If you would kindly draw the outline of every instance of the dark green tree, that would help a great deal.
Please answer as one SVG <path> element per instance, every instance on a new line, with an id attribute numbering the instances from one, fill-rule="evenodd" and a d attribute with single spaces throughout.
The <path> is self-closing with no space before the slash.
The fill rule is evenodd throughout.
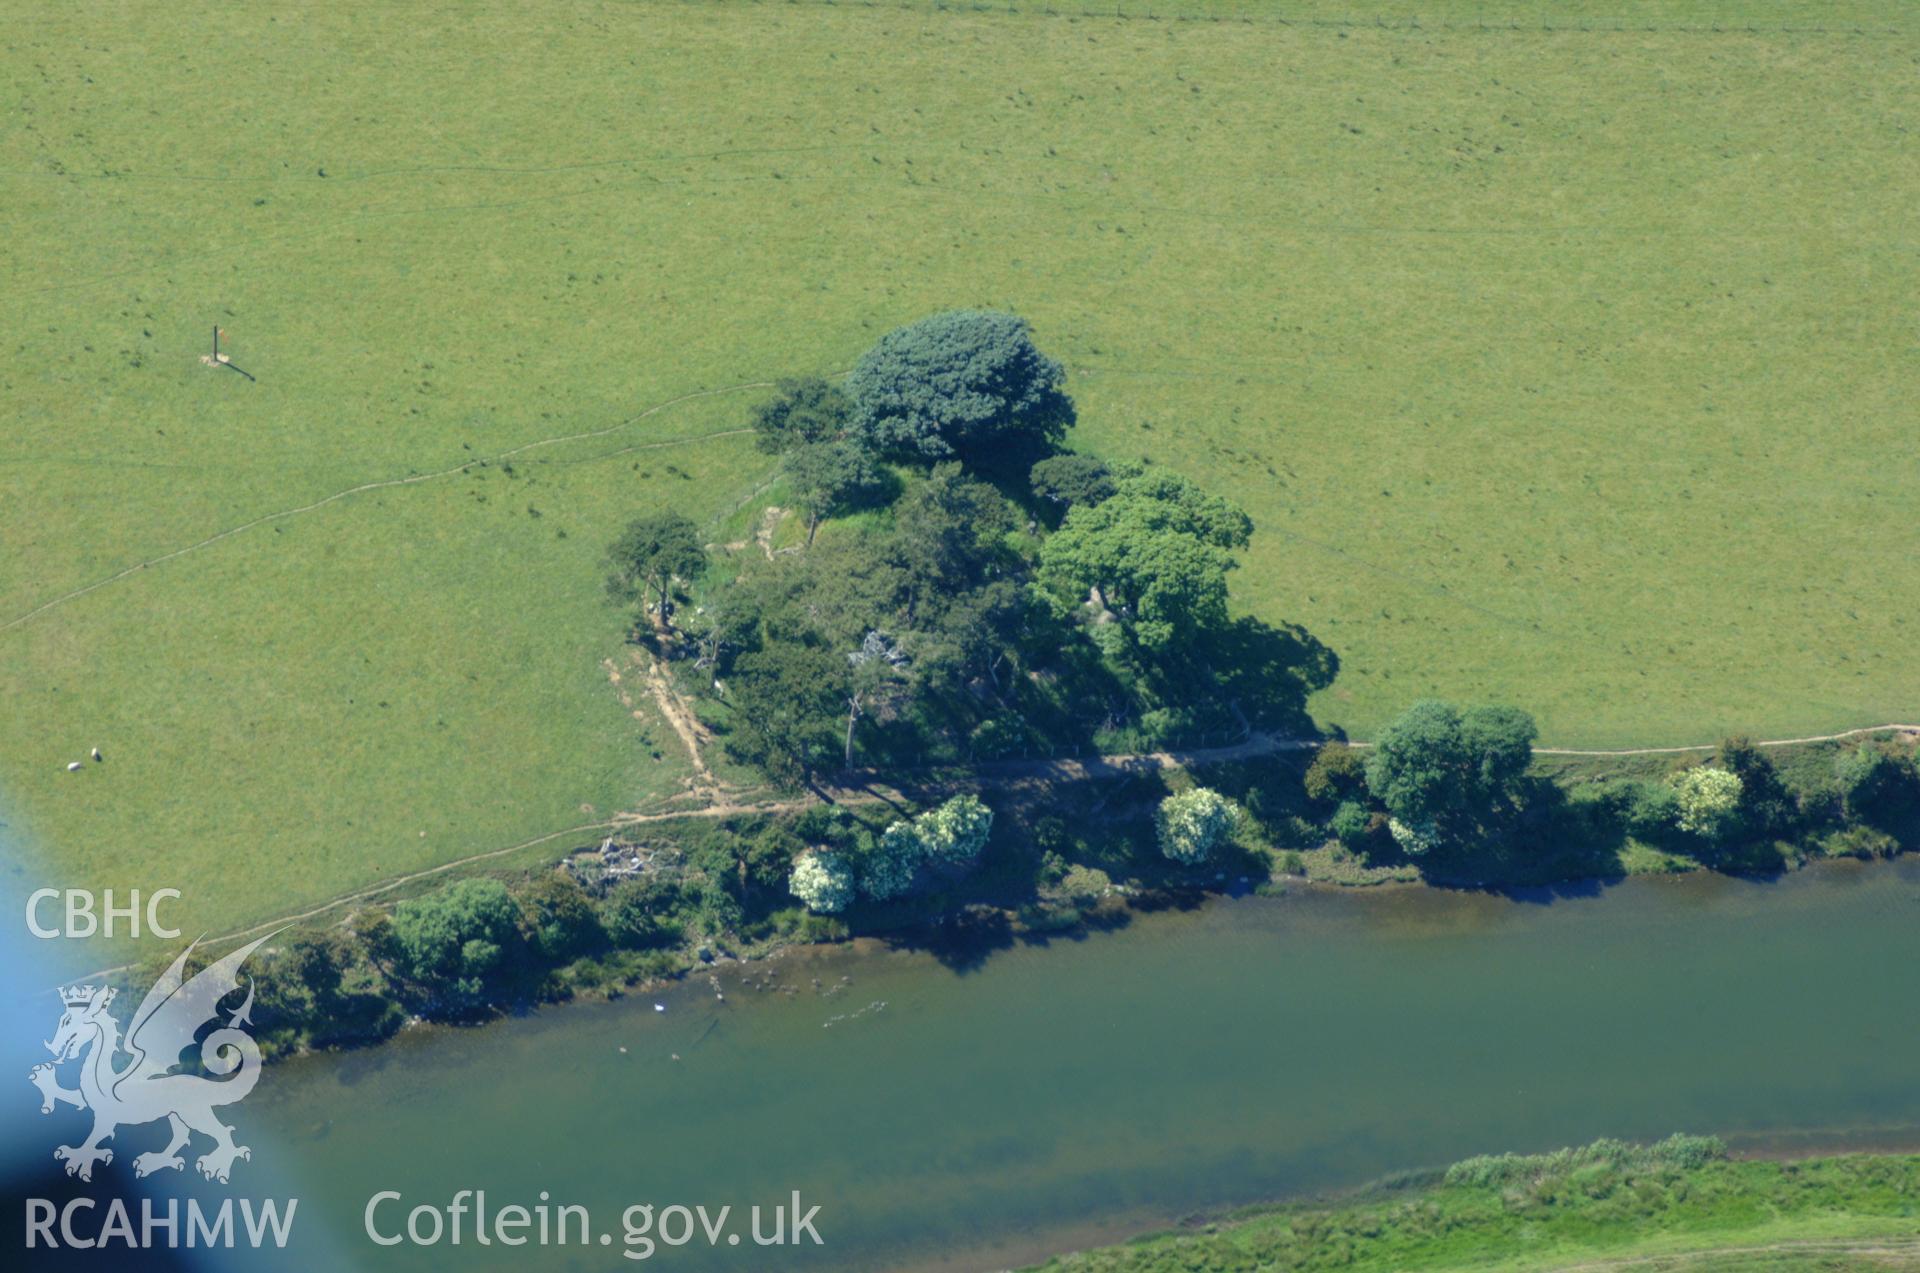
<path id="1" fill-rule="evenodd" d="M 878 451 L 919 459 L 963 458 L 972 461 L 1038 451 L 1057 443 L 1074 420 L 1074 407 L 1064 390 L 1065 370 L 1034 347 L 1026 321 L 1001 312 L 963 310 L 940 313 L 889 333 L 861 358 L 846 382 L 854 407 L 852 427 Z"/>
<path id="2" fill-rule="evenodd" d="M 691 854 L 690 864 L 713 880 L 723 883 L 744 906 L 758 899 L 785 899 L 792 858 L 807 847 L 806 842 L 793 834 L 790 828 L 775 821 L 764 825 L 754 834 L 732 824 L 723 824 L 721 834 L 705 842 Z"/>
<path id="3" fill-rule="evenodd" d="M 781 467 L 794 504 L 807 523 L 807 546 L 813 545 L 819 524 L 829 516 L 859 502 L 882 486 L 882 474 L 869 452 L 856 443 L 846 440 L 806 442 L 786 451 Z"/>
<path id="4" fill-rule="evenodd" d="M 1043 459 L 1032 466 L 1029 475 L 1029 483 L 1035 495 L 1063 508 L 1080 507 L 1098 503 L 1116 493 L 1116 479 L 1111 466 L 1096 457 L 1072 451 Z"/>
<path id="5" fill-rule="evenodd" d="M 671 598 L 675 579 L 691 582 L 703 574 L 709 562 L 695 523 L 678 512 L 662 512 L 633 519 L 610 546 L 607 555 L 610 572 L 606 582 L 608 594 L 619 602 L 647 605 L 649 601 L 662 626 L 670 626 Z"/>
<path id="6" fill-rule="evenodd" d="M 338 998 L 341 992 L 345 971 L 352 961 L 352 954 L 344 938 L 332 931 L 297 933 L 288 940 L 281 953 L 280 967 L 313 998 L 316 1006 L 323 1011 Z"/>
<path id="7" fill-rule="evenodd" d="M 1362 802 L 1348 800 L 1337 807 L 1329 822 L 1329 828 L 1342 846 L 1350 850 L 1357 851 L 1367 846 L 1374 836 L 1374 816 Z"/>
<path id="8" fill-rule="evenodd" d="M 284 1027 L 324 1029 L 327 1018 L 338 1010 L 345 971 L 352 961 L 352 953 L 345 938 L 333 932 L 298 931 L 289 935 L 284 942 L 270 953 L 265 974 L 258 981 L 258 1012 L 260 1021 L 269 1029 Z"/>
<path id="9" fill-rule="evenodd" d="M 736 582 L 715 591 L 696 612 L 682 617 L 681 632 L 692 643 L 696 666 L 721 672 L 730 668 L 732 660 L 737 654 L 753 646 L 759 634 L 761 618 L 753 590 Z"/>
<path id="10" fill-rule="evenodd" d="M 848 770 L 853 769 L 855 730 L 861 719 L 897 708 L 912 692 L 910 658 L 889 635 L 877 630 L 869 630 L 859 646 L 847 654 L 849 670 L 845 680 L 845 730 L 843 742 L 843 765 Z"/>
<path id="11" fill-rule="evenodd" d="M 619 882 L 608 894 L 601 904 L 601 922 L 608 936 L 620 946 L 630 949 L 647 949 L 665 946 L 679 941 L 683 930 L 680 914 L 686 900 L 680 887 L 674 882 L 651 875 L 642 875 Z"/>
<path id="12" fill-rule="evenodd" d="M 992 486 L 965 478 L 960 465 L 951 462 L 935 465 L 928 479 L 914 484 L 895 505 L 894 529 L 880 551 L 884 559 L 898 568 L 906 591 L 900 601 L 908 624 L 918 626 L 919 617 L 983 582 L 998 567 L 1008 563 L 1003 537 L 1015 524 L 1011 507 Z"/>
<path id="13" fill-rule="evenodd" d="M 1497 831 L 1512 811 L 1521 791 L 1537 730 L 1528 714 L 1508 707 L 1476 707 L 1462 713 L 1448 703 L 1428 700 L 1414 704 L 1384 730 L 1366 758 L 1366 785 L 1399 824 L 1423 841 L 1456 846 L 1479 832 Z"/>
<path id="14" fill-rule="evenodd" d="M 1726 739 L 1719 745 L 1713 764 L 1735 774 L 1742 782 L 1737 835 L 1749 841 L 1765 841 L 1789 835 L 1797 823 L 1800 811 L 1798 802 L 1785 786 L 1774 763 L 1752 739 L 1741 736 Z"/>
<path id="15" fill-rule="evenodd" d="M 852 415 L 852 403 L 844 391 L 824 379 L 811 377 L 780 381 L 774 398 L 755 409 L 753 423 L 758 449 L 770 454 L 781 454 L 803 445 L 839 440 L 846 436 Z"/>
<path id="16" fill-rule="evenodd" d="M 699 881 L 690 891 L 692 904 L 686 912 L 702 937 L 712 940 L 737 931 L 744 920 L 744 910 L 727 881 L 722 879 L 708 878 Z"/>
<path id="17" fill-rule="evenodd" d="M 770 640 L 761 648 L 738 657 L 726 690 L 732 720 L 725 747 L 737 760 L 757 766 L 775 782 L 788 788 L 805 784 L 832 768 L 841 755 L 838 727 L 847 695 L 850 666 L 843 653 L 803 640 Z"/>
<path id="18" fill-rule="evenodd" d="M 519 890 L 518 899 L 523 912 L 523 923 L 528 940 L 546 958 L 557 963 L 564 963 L 590 952 L 599 942 L 602 935 L 591 898 L 572 876 L 558 871 L 549 871 L 530 881 Z"/>
<path id="19" fill-rule="evenodd" d="M 1303 777 L 1303 787 L 1308 798 L 1324 805 L 1336 805 L 1351 800 L 1364 801 L 1368 795 L 1365 776 L 1365 763 L 1362 752 L 1341 741 L 1330 741 L 1319 749 Z"/>
<path id="20" fill-rule="evenodd" d="M 1518 791 L 1532 760 L 1532 747 L 1538 736 L 1537 726 L 1531 715 L 1517 708 L 1500 705 L 1485 705 L 1467 709 L 1461 715 L 1461 736 L 1467 755 L 1475 767 L 1470 789 L 1474 800 L 1487 804 L 1507 798 Z"/>
<path id="21" fill-rule="evenodd" d="M 1836 779 L 1845 814 L 1851 819 L 1888 831 L 1901 831 L 1908 827 L 1920 811 L 1920 780 L 1912 756 L 1869 743 L 1845 754 L 1836 764 Z"/>

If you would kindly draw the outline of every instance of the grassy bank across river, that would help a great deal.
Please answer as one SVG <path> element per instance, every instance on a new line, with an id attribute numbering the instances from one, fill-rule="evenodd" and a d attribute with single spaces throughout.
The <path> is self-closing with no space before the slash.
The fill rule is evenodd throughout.
<path id="1" fill-rule="evenodd" d="M 1275 1273 L 1282 1270 L 1622 1269 L 1784 1271 L 1907 1268 L 1920 1264 L 1920 1155 L 1853 1155 L 1795 1161 L 1731 1160 L 1716 1139 L 1676 1136 L 1648 1147 L 1608 1141 L 1545 1155 L 1478 1157 L 1439 1173 L 1414 1174 L 1332 1201 L 1251 1210 L 1113 1247 L 1063 1256 L 1041 1267 L 1049 1273 Z"/>

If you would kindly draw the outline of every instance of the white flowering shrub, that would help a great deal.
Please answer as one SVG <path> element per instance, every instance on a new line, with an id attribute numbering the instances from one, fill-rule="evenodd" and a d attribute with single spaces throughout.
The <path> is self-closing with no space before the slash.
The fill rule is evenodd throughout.
<path id="1" fill-rule="evenodd" d="M 1166 797 L 1160 805 L 1157 816 L 1159 841 L 1163 853 L 1172 860 L 1190 865 L 1204 861 L 1222 841 L 1231 836 L 1238 823 L 1240 812 L 1234 802 L 1211 789 L 1200 787 Z"/>
<path id="2" fill-rule="evenodd" d="M 839 854 L 826 850 L 808 850 L 796 859 L 790 879 L 790 892 L 816 914 L 832 914 L 842 911 L 852 902 L 855 892 L 854 874 Z"/>
<path id="3" fill-rule="evenodd" d="M 975 796 L 968 794 L 955 797 L 916 819 L 915 827 L 928 859 L 941 865 L 956 867 L 970 866 L 976 861 L 989 836 L 993 819 L 992 811 Z"/>
<path id="4" fill-rule="evenodd" d="M 896 821 L 886 828 L 879 840 L 861 854 L 859 861 L 859 886 L 870 897 L 880 901 L 909 892 L 923 864 L 962 869 L 973 864 L 986 842 L 992 825 L 992 813 L 977 797 L 963 794 L 909 821 Z"/>
<path id="5" fill-rule="evenodd" d="M 1390 818 L 1388 824 L 1389 832 L 1405 853 L 1416 856 L 1431 852 L 1441 842 L 1437 828 L 1427 824 L 1410 825 L 1396 818 Z"/>
<path id="6" fill-rule="evenodd" d="M 1729 829 L 1738 812 L 1744 784 L 1736 773 L 1710 766 L 1701 766 L 1684 771 L 1674 782 L 1678 803 L 1677 825 L 1683 830 L 1710 837 L 1716 836 Z"/>

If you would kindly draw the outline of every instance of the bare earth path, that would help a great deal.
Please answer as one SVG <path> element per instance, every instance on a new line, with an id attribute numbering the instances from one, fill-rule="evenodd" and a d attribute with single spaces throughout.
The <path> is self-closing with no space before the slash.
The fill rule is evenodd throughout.
<path id="1" fill-rule="evenodd" d="M 631 666 L 642 671 L 650 694 L 660 715 L 666 720 L 679 738 L 688 755 L 695 777 L 695 791 L 713 799 L 718 798 L 723 786 L 707 765 L 702 749 L 711 739 L 706 729 L 680 698 L 655 660 L 642 649 L 630 649 L 629 655 Z M 635 708 L 631 697 L 622 687 L 623 681 L 621 673 L 612 660 L 603 661 L 621 702 L 636 717 L 644 717 L 645 713 Z"/>

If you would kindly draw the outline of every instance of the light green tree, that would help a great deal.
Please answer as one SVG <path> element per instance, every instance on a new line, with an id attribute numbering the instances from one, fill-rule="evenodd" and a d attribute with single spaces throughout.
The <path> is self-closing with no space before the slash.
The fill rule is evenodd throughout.
<path id="1" fill-rule="evenodd" d="M 633 519 L 610 546 L 607 555 L 610 572 L 605 583 L 608 595 L 619 602 L 635 601 L 652 610 L 664 627 L 670 624 L 674 580 L 692 582 L 704 573 L 709 563 L 697 528 L 691 520 L 678 512 L 662 512 Z"/>
<path id="2" fill-rule="evenodd" d="M 1388 819 L 1388 830 L 1394 839 L 1407 854 L 1414 856 L 1423 855 L 1431 851 L 1443 841 L 1436 828 L 1430 823 L 1409 824 L 1397 818 Z"/>
<path id="3" fill-rule="evenodd" d="M 770 454 L 782 454 L 803 446 L 829 442 L 845 437 L 853 404 L 841 389 L 818 377 L 779 381 L 775 397 L 755 410 L 753 423 L 758 449 Z"/>
<path id="4" fill-rule="evenodd" d="M 1118 481 L 1114 493 L 1099 502 L 1072 507 L 1059 530 L 1045 541 L 1040 554 L 1039 582 L 1059 614 L 1071 614 L 1090 604 L 1105 627 L 1110 619 L 1126 637 L 1150 652 L 1163 652 L 1228 623 L 1226 576 L 1235 564 L 1231 551 L 1247 545 L 1253 527 L 1247 515 L 1229 500 L 1207 494 L 1175 473 L 1149 470 Z"/>
<path id="5" fill-rule="evenodd" d="M 904 894 L 911 888 L 921 865 L 926 859 L 926 849 L 914 823 L 897 821 L 888 826 L 862 859 L 860 877 L 861 887 L 872 899 L 883 900 Z"/>
<path id="6" fill-rule="evenodd" d="M 992 811 L 973 794 L 957 796 L 911 820 L 894 821 L 863 856 L 860 870 L 861 887 L 871 897 L 881 901 L 910 890 L 923 865 L 963 869 L 975 863 L 989 836 L 993 818 Z"/>
<path id="7" fill-rule="evenodd" d="M 793 502 L 807 522 L 807 545 L 811 548 L 822 520 L 853 504 L 881 485 L 880 471 L 867 451 L 849 440 L 803 443 L 786 452 L 781 466 Z"/>
<path id="8" fill-rule="evenodd" d="M 393 916 L 393 930 L 404 972 L 417 982 L 433 987 L 455 1001 L 477 1002 L 484 996 L 488 982 L 498 969 L 506 946 L 519 943 L 519 909 L 503 884 L 498 880 L 478 878 L 463 880 L 397 906 Z"/>

